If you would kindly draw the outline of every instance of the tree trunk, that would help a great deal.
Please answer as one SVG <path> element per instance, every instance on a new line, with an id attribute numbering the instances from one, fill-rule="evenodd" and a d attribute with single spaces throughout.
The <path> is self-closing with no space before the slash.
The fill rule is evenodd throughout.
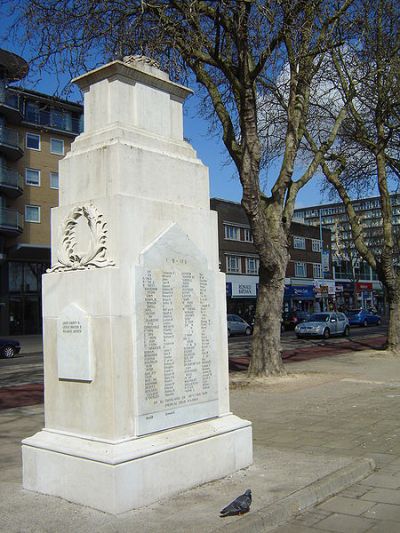
<path id="1" fill-rule="evenodd" d="M 259 244 L 260 259 L 259 278 L 259 286 L 254 327 L 251 359 L 248 374 L 252 376 L 261 376 L 282 375 L 286 374 L 281 355 L 281 325 L 284 289 L 284 283 L 287 265 L 289 258 L 287 232 L 282 223 L 278 206 L 269 205 L 264 213 L 265 217 L 263 223 L 259 223 L 258 229 L 264 238 L 264 242 Z"/>
<path id="2" fill-rule="evenodd" d="M 282 309 L 284 289 L 284 276 L 285 266 L 280 274 L 278 274 L 272 279 L 262 273 L 263 269 L 260 266 L 260 278 L 255 320 L 252 347 L 252 354 L 248 374 L 252 376 L 259 376 L 282 375 L 286 374 L 281 355 L 281 341 L 280 343 Z"/>
<path id="3" fill-rule="evenodd" d="M 397 281 L 395 290 L 387 287 L 387 296 L 389 308 L 389 314 L 388 335 L 387 340 L 386 349 L 392 352 L 396 355 L 400 355 L 400 326 L 399 328 L 400 320 L 400 280 L 395 280 Z"/>

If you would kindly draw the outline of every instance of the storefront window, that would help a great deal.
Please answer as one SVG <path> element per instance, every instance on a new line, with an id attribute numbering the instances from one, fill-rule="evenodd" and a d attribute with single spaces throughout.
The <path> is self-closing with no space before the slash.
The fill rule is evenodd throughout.
<path id="1" fill-rule="evenodd" d="M 46 263 L 8 262 L 8 283 L 10 295 L 9 304 L 9 330 L 12 335 L 40 333 L 42 320 L 41 309 L 41 283 L 42 275 L 50 265 Z"/>
<path id="2" fill-rule="evenodd" d="M 9 291 L 12 292 L 23 291 L 23 263 L 9 262 Z"/>

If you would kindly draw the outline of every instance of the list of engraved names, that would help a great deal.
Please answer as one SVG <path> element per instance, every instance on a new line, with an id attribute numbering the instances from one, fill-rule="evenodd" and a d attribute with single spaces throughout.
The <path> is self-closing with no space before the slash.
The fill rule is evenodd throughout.
<path id="1" fill-rule="evenodd" d="M 176 409 L 216 399 L 216 390 L 210 339 L 211 324 L 209 295 L 210 289 L 207 274 L 185 270 L 185 265 L 179 264 L 180 268 L 174 268 L 172 263 L 170 270 L 152 269 L 144 269 L 142 279 L 143 301 L 143 354 L 143 397 L 140 403 L 140 414 L 144 415 L 164 411 L 166 416 L 174 414 Z"/>

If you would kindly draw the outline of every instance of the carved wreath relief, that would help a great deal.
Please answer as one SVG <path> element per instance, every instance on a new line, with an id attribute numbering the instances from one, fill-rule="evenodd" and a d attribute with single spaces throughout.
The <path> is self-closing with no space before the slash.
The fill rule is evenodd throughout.
<path id="1" fill-rule="evenodd" d="M 81 270 L 85 269 L 106 267 L 115 265 L 114 261 L 107 258 L 107 248 L 106 244 L 107 236 L 107 223 L 103 220 L 103 216 L 92 203 L 74 208 L 69 216 L 65 219 L 62 232 L 63 236 L 61 244 L 59 248 L 57 257 L 58 261 L 48 272 L 57 272 L 71 270 Z M 86 220 L 90 233 L 89 245 L 85 252 L 77 252 L 78 241 L 76 233 L 76 226 L 81 216 Z"/>

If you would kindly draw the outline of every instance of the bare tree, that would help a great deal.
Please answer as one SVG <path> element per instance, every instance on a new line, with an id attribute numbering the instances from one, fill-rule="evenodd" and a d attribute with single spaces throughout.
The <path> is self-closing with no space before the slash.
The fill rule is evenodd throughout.
<path id="1" fill-rule="evenodd" d="M 347 40 L 346 47 L 331 51 L 331 61 L 337 75 L 337 88 L 348 109 L 348 115 L 343 124 L 335 145 L 320 164 L 327 179 L 339 195 L 345 207 L 357 253 L 377 272 L 379 279 L 384 286 L 389 306 L 389 323 L 387 349 L 400 355 L 400 273 L 398 233 L 397 228 L 393 223 L 391 193 L 397 185 L 400 174 L 400 10 L 397 0 L 358 0 L 353 7 L 359 20 L 358 31 Z M 354 192 L 378 190 L 381 209 L 381 234 L 371 241 L 353 205 Z M 319 148 L 311 132 L 306 132 L 305 136 L 313 153 Z"/>
<path id="2" fill-rule="evenodd" d="M 284 374 L 281 356 L 280 325 L 286 267 L 289 259 L 288 240 L 295 202 L 298 192 L 311 178 L 331 145 L 346 113 L 338 114 L 300 179 L 294 180 L 293 173 L 309 110 L 310 92 L 313 78 L 319 70 L 324 54 L 336 44 L 336 31 L 341 18 L 354 0 L 280 0 L 272 1 L 250 0 L 54 0 L 50 2 L 38 0 L 9 0 L 18 14 L 14 28 L 21 40 L 21 27 L 25 28 L 24 40 L 37 49 L 37 64 L 70 69 L 72 74 L 93 66 L 93 60 L 115 58 L 134 53 L 141 53 L 159 60 L 173 77 L 192 82 L 194 76 L 217 120 L 225 146 L 236 167 L 243 189 L 242 204 L 247 214 L 260 260 L 258 297 L 250 369 L 250 375 Z M 288 92 L 284 120 L 285 130 L 280 170 L 268 194 L 263 189 L 260 178 L 263 159 L 263 149 L 258 128 L 260 102 L 266 92 L 272 91 L 284 63 L 288 66 Z"/>

